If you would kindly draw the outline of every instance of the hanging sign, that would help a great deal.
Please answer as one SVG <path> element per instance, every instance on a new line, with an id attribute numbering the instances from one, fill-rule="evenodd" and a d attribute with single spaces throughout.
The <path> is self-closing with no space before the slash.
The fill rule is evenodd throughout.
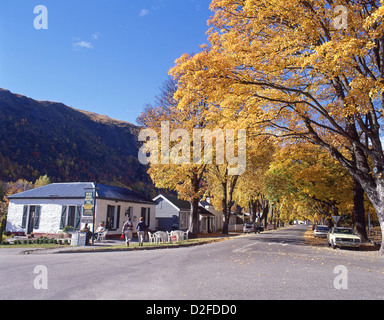
<path id="1" fill-rule="evenodd" d="M 93 206 L 94 208 L 93 199 L 93 192 L 86 192 L 85 194 L 84 203 L 84 207 L 83 216 L 87 217 L 92 216 L 93 216 Z"/>

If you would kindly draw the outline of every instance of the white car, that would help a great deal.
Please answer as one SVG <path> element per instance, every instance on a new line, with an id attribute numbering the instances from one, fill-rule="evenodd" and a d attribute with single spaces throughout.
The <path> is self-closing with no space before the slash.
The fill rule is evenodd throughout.
<path id="1" fill-rule="evenodd" d="M 337 247 L 350 247 L 359 248 L 361 244 L 361 240 L 359 236 L 357 236 L 351 228 L 339 227 L 334 227 L 329 231 L 327 235 L 328 245 L 333 247 L 331 248 L 335 249 Z"/>
<path id="2" fill-rule="evenodd" d="M 246 233 L 252 233 L 256 231 L 255 226 L 253 223 L 246 223 L 245 225 L 244 223 L 243 232 Z"/>
<path id="3" fill-rule="evenodd" d="M 327 237 L 329 230 L 328 226 L 324 225 L 316 225 L 314 231 L 314 237 Z"/>

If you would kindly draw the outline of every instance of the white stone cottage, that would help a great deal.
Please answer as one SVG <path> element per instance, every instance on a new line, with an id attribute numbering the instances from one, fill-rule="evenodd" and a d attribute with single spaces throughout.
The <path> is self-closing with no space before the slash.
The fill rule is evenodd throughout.
<path id="1" fill-rule="evenodd" d="M 71 183 L 55 183 L 9 196 L 9 204 L 6 228 L 7 232 L 19 235 L 29 235 L 33 233 L 35 237 L 42 235 L 56 236 L 60 234 L 66 226 L 72 226 L 75 231 L 81 230 L 86 222 L 92 228 L 93 217 L 84 217 L 84 201 L 86 192 L 93 192 L 95 184 L 91 182 L 75 182 Z M 156 203 L 134 191 L 124 188 L 97 184 L 95 215 L 95 231 L 101 221 L 108 230 L 108 238 L 121 236 L 121 229 L 128 216 L 132 218 L 135 228 L 141 216 L 151 231 L 155 229 Z"/>

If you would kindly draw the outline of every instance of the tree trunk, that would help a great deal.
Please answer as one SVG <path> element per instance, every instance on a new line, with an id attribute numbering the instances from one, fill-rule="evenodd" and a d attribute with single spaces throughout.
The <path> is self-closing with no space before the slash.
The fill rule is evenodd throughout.
<path id="1" fill-rule="evenodd" d="M 257 214 L 257 210 L 258 206 L 257 205 L 257 201 L 253 200 L 250 200 L 249 205 L 249 211 L 251 215 L 251 218 L 253 222 L 256 222 Z"/>
<path id="2" fill-rule="evenodd" d="M 382 219 L 380 222 L 381 232 L 382 237 L 384 240 L 384 222 Z M 382 240 L 380 252 L 383 256 L 384 253 L 384 241 Z M 382 212 L 382 215 L 384 215 L 384 212 Z M 381 210 L 384 211 L 384 208 Z"/>
<path id="3" fill-rule="evenodd" d="M 222 234 L 228 234 L 229 230 L 229 225 L 230 215 L 231 213 L 229 209 L 228 211 L 227 201 L 226 182 L 224 182 L 223 184 L 222 182 L 223 195 L 222 204 L 224 221 L 223 226 Z"/>
<path id="4" fill-rule="evenodd" d="M 228 234 L 229 232 L 229 217 L 230 219 L 229 215 L 226 214 L 224 217 L 223 227 L 222 234 Z M 224 210 L 223 213 L 224 215 Z"/>
<path id="5" fill-rule="evenodd" d="M 199 216 L 198 207 L 199 201 L 198 194 L 200 185 L 201 175 L 199 176 L 196 172 L 191 179 L 194 195 L 194 196 L 191 201 L 191 211 L 190 220 L 189 231 L 191 238 L 195 238 L 198 236 L 199 230 Z"/>
<path id="6" fill-rule="evenodd" d="M 262 208 L 262 213 L 261 220 L 263 221 L 263 225 L 265 230 L 267 229 L 268 219 L 269 207 L 269 202 L 266 200 L 261 202 L 265 203 L 264 204 Z"/>
<path id="7" fill-rule="evenodd" d="M 378 182 L 376 190 L 373 190 L 369 188 L 365 188 L 366 193 L 372 204 L 377 214 L 378 219 L 380 224 L 382 237 L 382 240 L 380 252 L 382 254 L 384 254 L 384 199 L 384 180 L 381 178 L 376 181 Z M 361 185 L 364 189 L 364 181 L 362 181 Z"/>
<path id="8" fill-rule="evenodd" d="M 189 233 L 190 233 L 189 237 L 191 238 L 195 238 L 198 236 L 199 230 L 199 218 L 198 205 L 199 199 L 193 199 L 191 202 L 191 213 L 190 220 Z"/>
<path id="9" fill-rule="evenodd" d="M 222 207 L 224 220 L 222 234 L 228 234 L 229 230 L 229 222 L 231 214 L 231 208 L 233 204 L 233 194 L 236 184 L 238 180 L 239 176 L 232 176 L 232 180 L 228 174 L 228 169 L 227 167 L 223 178 L 221 175 L 218 165 L 216 168 L 218 175 L 221 179 L 222 197 Z"/>
<path id="10" fill-rule="evenodd" d="M 384 255 L 384 219 L 384 202 L 383 200 L 380 208 L 375 208 L 376 211 L 378 216 L 381 229 L 382 241 L 380 251 L 381 254 Z"/>
<path id="11" fill-rule="evenodd" d="M 357 234 L 361 237 L 362 241 L 363 242 L 367 242 L 368 240 L 366 229 L 365 213 L 364 204 L 364 195 L 365 193 L 359 182 L 355 179 L 354 178 L 353 191 L 353 202 L 354 200 L 353 217 L 355 222 Z"/>

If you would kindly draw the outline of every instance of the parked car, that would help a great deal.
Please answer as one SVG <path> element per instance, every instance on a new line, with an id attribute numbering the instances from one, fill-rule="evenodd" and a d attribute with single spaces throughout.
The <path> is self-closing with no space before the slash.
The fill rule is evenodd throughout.
<path id="1" fill-rule="evenodd" d="M 245 223 L 243 228 L 243 232 L 246 233 L 250 233 L 255 232 L 256 228 L 255 230 L 255 226 L 254 223 Z"/>
<path id="2" fill-rule="evenodd" d="M 316 225 L 314 229 L 314 236 L 317 237 L 327 237 L 329 230 L 328 226 L 324 225 Z"/>
<path id="3" fill-rule="evenodd" d="M 335 249 L 337 247 L 350 247 L 359 248 L 361 244 L 361 240 L 359 236 L 356 235 L 352 228 L 338 227 L 334 227 L 328 232 L 327 237 L 328 245 L 333 247 L 331 248 Z"/>
<path id="4" fill-rule="evenodd" d="M 256 224 L 255 227 L 255 233 L 258 232 L 259 233 L 264 231 L 264 227 L 262 225 Z"/>

